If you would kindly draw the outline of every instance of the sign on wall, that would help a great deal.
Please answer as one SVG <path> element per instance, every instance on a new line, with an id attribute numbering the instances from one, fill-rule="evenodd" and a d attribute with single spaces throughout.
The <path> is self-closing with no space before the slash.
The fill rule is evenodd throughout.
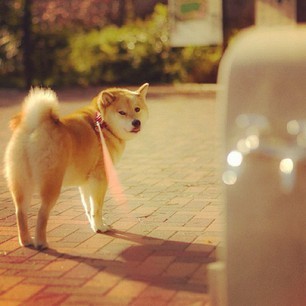
<path id="1" fill-rule="evenodd" d="M 283 25 L 288 25 L 296 23 L 296 0 L 256 0 L 256 25 L 262 26 Z"/>
<path id="2" fill-rule="evenodd" d="M 192 45 L 200 46 L 203 45 L 215 45 L 222 44 L 222 0 L 169 0 L 170 26 L 170 40 L 172 46 L 177 47 Z"/>

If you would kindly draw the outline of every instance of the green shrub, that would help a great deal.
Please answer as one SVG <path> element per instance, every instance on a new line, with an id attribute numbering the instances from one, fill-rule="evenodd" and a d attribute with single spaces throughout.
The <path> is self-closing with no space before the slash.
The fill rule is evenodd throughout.
<path id="1" fill-rule="evenodd" d="M 120 28 L 115 26 L 109 26 L 100 31 L 95 30 L 89 33 L 80 33 L 75 35 L 70 38 L 70 43 L 71 51 L 70 60 L 75 70 L 82 76 L 82 80 L 91 84 L 104 83 L 138 83 L 146 79 L 154 82 L 167 81 L 167 75 L 165 75 L 163 69 L 164 63 L 168 55 L 167 46 L 166 19 L 161 20 L 160 14 L 155 14 L 151 20 L 147 21 L 138 21 L 134 23 L 128 24 Z"/>
<path id="2" fill-rule="evenodd" d="M 200 82 L 214 81 L 218 62 L 221 55 L 221 48 L 215 47 L 203 47 L 171 48 L 168 35 L 167 7 L 163 5 L 157 5 L 154 13 L 151 18 L 145 21 L 138 21 L 119 28 L 115 26 L 109 26 L 99 31 L 96 30 L 89 33 L 80 33 L 73 35 L 70 39 L 70 47 L 71 49 L 70 60 L 71 65 L 80 76 L 80 82 L 84 84 L 117 83 L 124 83 L 137 84 L 144 81 L 155 82 L 172 82 L 176 81 L 185 82 Z"/>
<path id="3" fill-rule="evenodd" d="M 57 31 L 50 29 L 43 30 L 36 24 L 33 29 L 33 48 L 32 52 L 33 72 L 33 85 L 56 86 L 76 85 L 127 84 L 138 84 L 145 81 L 154 83 L 189 82 L 215 82 L 218 64 L 222 52 L 221 47 L 199 47 L 171 48 L 168 34 L 168 11 L 166 5 L 159 4 L 155 8 L 153 15 L 146 20 L 139 20 L 127 24 L 122 27 L 108 26 L 100 30 L 85 32 L 70 33 L 73 30 Z M 12 86 L 23 87 L 23 80 L 22 57 L 20 45 L 21 37 L 17 35 L 11 38 L 12 33 L 6 33 L 6 39 L 0 39 L 0 86 Z"/>
<path id="4" fill-rule="evenodd" d="M 215 82 L 217 77 L 218 68 L 221 57 L 223 51 L 221 46 L 211 46 L 207 47 L 185 47 L 182 53 L 183 63 L 182 65 L 184 66 L 186 71 L 184 80 L 183 81 L 187 82 L 204 83 L 208 83 Z"/>

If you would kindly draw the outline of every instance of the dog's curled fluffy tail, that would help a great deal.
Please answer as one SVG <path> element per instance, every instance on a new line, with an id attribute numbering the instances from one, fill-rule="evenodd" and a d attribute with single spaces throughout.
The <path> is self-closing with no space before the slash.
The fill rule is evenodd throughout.
<path id="1" fill-rule="evenodd" d="M 22 108 L 22 112 L 13 118 L 10 123 L 11 128 L 14 129 L 21 124 L 25 126 L 28 131 L 32 131 L 42 123 L 45 119 L 51 119 L 55 121 L 59 121 L 59 113 L 58 108 L 59 108 L 57 96 L 56 96 L 55 92 L 50 89 L 36 87 L 31 89 L 27 97 L 25 98 L 24 103 Z"/>

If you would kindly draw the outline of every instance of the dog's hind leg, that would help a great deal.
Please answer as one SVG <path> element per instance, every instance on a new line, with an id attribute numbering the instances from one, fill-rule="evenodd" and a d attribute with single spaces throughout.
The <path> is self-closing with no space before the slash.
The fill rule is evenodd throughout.
<path id="1" fill-rule="evenodd" d="M 109 226 L 105 224 L 102 216 L 102 212 L 105 194 L 107 189 L 107 185 L 106 181 L 101 180 L 94 178 L 89 178 L 87 182 L 84 185 L 80 186 L 81 198 L 87 215 L 90 222 L 91 227 L 94 232 L 105 232 L 109 230 Z M 90 216 L 88 211 L 90 207 Z"/>
<path id="2" fill-rule="evenodd" d="M 15 181 L 11 186 L 11 191 L 13 199 L 15 206 L 17 223 L 19 240 L 20 245 L 28 247 L 34 246 L 33 238 L 31 238 L 28 226 L 28 222 L 27 218 L 28 208 L 30 204 L 32 196 L 32 190 L 31 186 L 25 186 Z"/>
<path id="3" fill-rule="evenodd" d="M 20 245 L 25 246 L 33 246 L 34 244 L 29 232 L 27 217 L 28 208 L 29 208 L 33 192 L 34 186 L 32 175 L 28 162 L 28 158 L 23 145 L 27 141 L 21 133 L 14 134 L 7 147 L 4 158 L 5 174 L 10 192 L 12 196 L 15 208 L 16 217 L 19 241 Z"/>
<path id="4" fill-rule="evenodd" d="M 17 154 L 16 155 L 16 150 L 11 150 L 10 146 L 6 156 L 6 173 L 8 185 L 10 191 L 12 196 L 15 207 L 17 225 L 19 241 L 20 245 L 28 247 L 34 245 L 34 244 L 29 232 L 27 216 L 29 206 L 30 206 L 34 186 L 31 174 L 29 170 L 26 157 L 19 152 L 21 157 Z M 22 158 L 24 162 L 19 162 Z M 10 157 L 12 154 L 13 158 Z"/>
<path id="5" fill-rule="evenodd" d="M 51 174 L 52 180 L 42 183 L 40 193 L 42 202 L 39 211 L 37 221 L 36 229 L 35 246 L 38 250 L 42 250 L 48 248 L 47 237 L 46 239 L 47 231 L 47 225 L 50 213 L 56 202 L 60 194 L 62 178 L 55 175 L 53 177 Z"/>

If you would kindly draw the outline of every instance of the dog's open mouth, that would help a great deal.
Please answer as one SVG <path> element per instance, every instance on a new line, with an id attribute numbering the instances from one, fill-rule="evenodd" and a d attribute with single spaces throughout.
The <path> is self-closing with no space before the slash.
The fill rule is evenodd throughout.
<path id="1" fill-rule="evenodd" d="M 130 132 L 132 133 L 136 133 L 140 132 L 140 128 L 138 127 L 133 128 Z"/>

